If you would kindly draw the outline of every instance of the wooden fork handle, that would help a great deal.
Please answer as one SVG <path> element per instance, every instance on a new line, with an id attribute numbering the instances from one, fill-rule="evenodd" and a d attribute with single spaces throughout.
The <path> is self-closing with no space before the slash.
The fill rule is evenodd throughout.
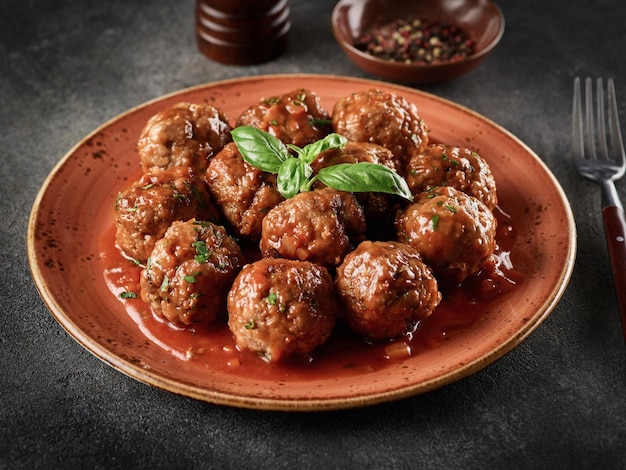
<path id="1" fill-rule="evenodd" d="M 603 217 L 605 232 L 613 273 L 615 286 L 621 318 L 624 339 L 626 342 L 626 220 L 623 207 L 615 206 L 603 207 Z"/>

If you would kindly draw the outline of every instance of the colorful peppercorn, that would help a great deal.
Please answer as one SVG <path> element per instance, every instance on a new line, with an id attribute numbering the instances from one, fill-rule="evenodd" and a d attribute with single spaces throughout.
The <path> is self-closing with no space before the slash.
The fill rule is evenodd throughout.
<path id="1" fill-rule="evenodd" d="M 371 27 L 362 34 L 355 43 L 355 47 L 378 58 L 410 64 L 435 64 L 459 61 L 473 54 L 475 45 L 461 28 L 443 22 L 420 19 L 406 20 L 398 19 L 384 25 Z"/>

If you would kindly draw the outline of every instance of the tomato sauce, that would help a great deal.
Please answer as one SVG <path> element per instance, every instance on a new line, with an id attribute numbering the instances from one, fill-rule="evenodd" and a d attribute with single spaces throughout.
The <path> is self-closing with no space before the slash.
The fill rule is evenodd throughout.
<path id="1" fill-rule="evenodd" d="M 357 374 L 380 369 L 394 361 L 398 361 L 439 345 L 453 338 L 457 332 L 471 328 L 480 322 L 491 301 L 515 288 L 523 279 L 523 274 L 514 267 L 509 257 L 515 236 L 515 231 L 509 217 L 497 207 L 494 213 L 498 221 L 497 241 L 498 246 L 491 260 L 482 271 L 469 278 L 450 292 L 445 292 L 443 300 L 431 316 L 420 323 L 415 330 L 396 340 L 381 342 L 371 342 L 353 334 L 340 324 L 327 342 L 305 357 L 295 357 L 279 363 L 267 363 L 254 353 L 238 350 L 224 318 L 222 323 L 206 327 L 182 328 L 173 326 L 155 315 L 149 306 L 140 299 L 140 274 L 142 268 L 124 256 L 115 244 L 115 228 L 111 227 L 100 239 L 100 257 L 105 281 L 111 291 L 123 304 L 127 314 L 149 340 L 182 361 L 188 361 L 197 366 L 241 376 L 260 376 L 282 380 L 292 377 L 309 378 Z M 131 298 L 122 293 L 132 293 Z"/>

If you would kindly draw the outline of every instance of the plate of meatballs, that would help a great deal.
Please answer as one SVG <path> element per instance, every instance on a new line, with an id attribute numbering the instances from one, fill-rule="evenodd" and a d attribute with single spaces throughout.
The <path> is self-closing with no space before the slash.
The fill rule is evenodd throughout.
<path id="1" fill-rule="evenodd" d="M 37 288 L 54 317 L 77 342 L 114 368 L 151 386 L 213 403 L 257 409 L 311 411 L 365 406 L 424 393 L 476 373 L 516 347 L 543 322 L 557 304 L 571 276 L 575 255 L 575 226 L 566 196 L 548 168 L 524 143 L 492 121 L 460 105 L 414 89 L 366 79 L 302 74 L 240 78 L 198 86 L 167 95 L 129 110 L 93 131 L 68 152 L 48 176 L 33 206 L 28 229 L 28 257 Z"/>

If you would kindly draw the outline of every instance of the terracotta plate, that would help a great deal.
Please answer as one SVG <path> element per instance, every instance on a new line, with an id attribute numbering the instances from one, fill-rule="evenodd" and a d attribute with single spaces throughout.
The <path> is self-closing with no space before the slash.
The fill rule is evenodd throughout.
<path id="1" fill-rule="evenodd" d="M 50 173 L 33 205 L 28 232 L 28 254 L 32 272 L 41 296 L 56 319 L 82 346 L 116 369 L 143 382 L 176 393 L 206 401 L 249 408 L 283 410 L 318 410 L 356 407 L 398 399 L 435 389 L 479 371 L 515 347 L 540 325 L 557 304 L 569 280 L 575 259 L 575 226 L 569 204 L 557 181 L 538 157 L 516 137 L 484 117 L 451 102 L 413 89 L 362 79 L 320 75 L 278 75 L 238 79 L 208 84 L 177 92 L 132 109 L 100 127 L 77 144 Z M 320 95 L 324 108 L 331 110 L 337 98 L 372 87 L 395 91 L 415 103 L 431 129 L 431 139 L 474 149 L 487 159 L 496 178 L 501 207 L 510 215 L 518 234 L 510 255 L 526 276 L 524 283 L 489 305 L 475 326 L 457 331 L 453 338 L 402 360 L 381 362 L 369 367 L 312 376 L 291 369 L 282 376 L 261 373 L 250 376 L 205 362 L 188 361 L 147 338 L 104 281 L 99 241 L 112 224 L 112 209 L 117 192 L 128 184 L 139 167 L 134 145 L 149 116 L 180 101 L 208 102 L 224 110 L 231 120 L 261 98 L 288 92 L 304 86 Z M 260 371 L 269 366 L 259 360 Z"/>

